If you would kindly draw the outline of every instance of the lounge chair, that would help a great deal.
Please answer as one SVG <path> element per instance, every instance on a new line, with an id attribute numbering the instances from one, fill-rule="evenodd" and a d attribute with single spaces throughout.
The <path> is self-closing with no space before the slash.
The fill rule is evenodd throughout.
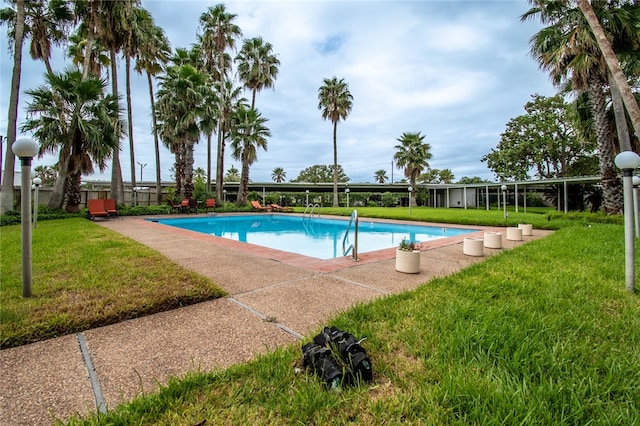
<path id="1" fill-rule="evenodd" d="M 210 199 L 206 199 L 205 210 L 207 213 L 209 210 L 210 209 L 214 209 L 215 212 L 216 204 L 216 200 L 213 198 L 208 198 Z"/>
<path id="2" fill-rule="evenodd" d="M 259 201 L 251 201 L 250 203 L 254 210 L 263 211 L 268 211 L 273 209 L 270 207 L 266 207 L 261 205 Z"/>
<path id="3" fill-rule="evenodd" d="M 117 212 L 116 201 L 115 199 L 104 199 L 104 205 L 105 209 L 111 217 L 112 216 L 117 216 Z"/>
<path id="4" fill-rule="evenodd" d="M 89 199 L 87 207 L 88 207 L 88 213 L 89 219 L 93 220 L 96 217 L 109 217 L 109 214 L 105 207 L 104 200 L 102 199 Z"/>
<path id="5" fill-rule="evenodd" d="M 293 207 L 284 207 L 277 204 L 270 204 L 271 208 L 275 211 L 289 212 L 293 212 Z"/>
<path id="6" fill-rule="evenodd" d="M 188 199 L 188 210 L 194 213 L 197 213 L 198 211 L 198 202 L 195 198 L 192 198 Z"/>

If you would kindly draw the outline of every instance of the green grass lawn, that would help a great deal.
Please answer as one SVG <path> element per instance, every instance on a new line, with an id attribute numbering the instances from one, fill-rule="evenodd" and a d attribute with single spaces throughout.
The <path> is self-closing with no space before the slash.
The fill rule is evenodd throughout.
<path id="1" fill-rule="evenodd" d="M 158 392 L 145 395 L 102 414 L 83 419 L 71 419 L 70 424 L 128 425 L 133 424 L 433 424 L 437 425 L 548 424 L 600 425 L 640 424 L 640 296 L 624 289 L 624 234 L 620 217 L 611 218 L 598 215 L 512 212 L 506 221 L 498 211 L 412 208 L 411 219 L 438 222 L 501 225 L 513 225 L 522 222 L 559 230 L 547 237 L 491 257 L 456 274 L 432 281 L 414 290 L 350 308 L 329 322 L 362 338 L 373 363 L 374 383 L 328 392 L 316 376 L 299 371 L 302 355 L 299 344 L 279 349 L 247 363 L 222 370 L 195 371 L 182 378 L 174 378 Z M 19 226 L 0 227 L 1 273 L 0 308 L 3 345 L 83 329 L 222 294 L 212 282 L 183 270 L 155 252 L 84 219 L 42 221 L 34 234 L 34 298 L 21 298 Z M 358 209 L 361 216 L 409 218 L 407 209 Z M 352 209 L 323 209 L 322 213 L 349 215 Z"/>
<path id="2" fill-rule="evenodd" d="M 208 279 L 184 269 L 158 253 L 140 244 L 82 218 L 42 221 L 33 231 L 33 298 L 23 298 L 22 293 L 20 224 L 0 227 L 0 266 L 1 272 L 0 303 L 0 347 L 6 348 L 108 324 L 222 296 L 225 292 Z"/>
<path id="3" fill-rule="evenodd" d="M 624 234 L 622 225 L 586 223 L 580 218 L 575 226 L 565 226 L 548 237 L 499 254 L 448 277 L 432 281 L 414 290 L 353 307 L 330 322 L 365 339 L 375 372 L 373 384 L 336 391 L 327 391 L 317 377 L 297 370 L 301 363 L 300 344 L 282 348 L 248 363 L 223 370 L 195 372 L 173 380 L 159 392 L 142 397 L 87 420 L 73 419 L 70 424 L 272 424 L 433 424 L 437 425 L 550 424 L 640 424 L 640 297 L 624 289 Z"/>

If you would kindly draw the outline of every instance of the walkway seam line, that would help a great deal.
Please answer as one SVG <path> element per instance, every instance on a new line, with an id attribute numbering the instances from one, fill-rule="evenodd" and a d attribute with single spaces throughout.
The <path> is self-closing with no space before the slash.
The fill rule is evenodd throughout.
<path id="1" fill-rule="evenodd" d="M 233 302 L 247 310 L 257 316 L 263 320 L 267 320 L 268 316 L 259 311 L 258 311 L 250 306 L 243 303 L 232 297 L 228 297 L 229 300 Z M 280 323 L 275 321 L 268 321 L 273 323 L 277 327 L 291 335 L 299 340 L 303 340 L 303 336 L 295 331 Z"/>
<path id="2" fill-rule="evenodd" d="M 97 408 L 99 412 L 104 413 L 107 411 L 105 401 L 103 397 L 101 389 L 94 366 L 92 362 L 88 348 L 83 333 L 77 333 L 76 335 L 82 354 L 83 359 L 89 375 L 89 377 Z"/>

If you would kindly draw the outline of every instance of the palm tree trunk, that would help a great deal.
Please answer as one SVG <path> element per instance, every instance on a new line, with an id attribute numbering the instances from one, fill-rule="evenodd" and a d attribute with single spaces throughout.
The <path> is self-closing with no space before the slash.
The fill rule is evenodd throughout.
<path id="1" fill-rule="evenodd" d="M 53 191 L 49 200 L 47 208 L 55 210 L 63 208 L 64 202 L 64 196 L 66 188 L 66 183 L 68 166 L 69 162 L 68 159 L 68 155 L 64 156 L 60 155 L 60 158 L 67 158 L 63 161 L 60 161 L 59 166 L 57 173 L 57 178 L 54 186 Z"/>
<path id="2" fill-rule="evenodd" d="M 620 151 L 630 151 L 632 150 L 626 116 L 622 98 L 617 86 L 613 80 L 613 77 L 610 72 L 608 74 L 610 85 L 611 94 L 618 139 L 620 147 Z"/>
<path id="3" fill-rule="evenodd" d="M 599 155 L 599 166 L 604 200 L 603 207 L 606 214 L 619 214 L 622 210 L 622 195 L 620 182 L 617 177 L 617 172 L 614 163 L 614 153 L 610 128 L 608 118 L 606 112 L 606 100 L 602 87 L 602 83 L 597 77 L 593 76 L 589 78 L 588 89 L 589 103 L 594 119 Z"/>
<path id="4" fill-rule="evenodd" d="M 115 148 L 113 153 L 110 197 L 117 200 L 117 204 L 124 204 L 124 192 L 119 154 L 120 154 L 120 144 L 118 141 L 118 146 Z M 111 63 L 111 71 L 112 93 L 114 96 L 118 97 L 117 70 L 117 62 L 116 53 L 114 49 L 111 49 L 110 57 Z"/>
<path id="5" fill-rule="evenodd" d="M 208 131 L 207 134 L 207 174 L 206 191 L 209 192 L 211 191 L 211 159 L 212 155 L 211 151 L 212 147 L 212 132 Z"/>
<path id="6" fill-rule="evenodd" d="M 125 70 L 127 106 L 128 131 L 130 154 L 131 180 L 132 188 L 137 186 L 135 173 L 136 169 L 135 164 L 134 141 L 132 119 L 131 91 L 130 78 L 130 58 L 127 54 L 125 57 Z"/>
<path id="7" fill-rule="evenodd" d="M 626 78 L 621 68 L 618 60 L 606 36 L 592 7 L 588 0 L 578 0 L 578 5 L 590 26 L 609 69 L 620 92 L 625 106 L 630 116 L 636 135 L 640 135 L 640 108 L 629 86 Z"/>
<path id="8" fill-rule="evenodd" d="M 24 0 L 18 0 L 16 3 L 17 9 L 14 44 L 14 60 L 12 73 L 11 88 L 8 115 L 8 123 L 6 143 L 6 150 L 2 180 L 2 186 L 0 192 L 0 215 L 5 213 L 13 209 L 14 197 L 14 179 L 15 157 L 12 150 L 12 146 L 16 139 L 17 127 L 17 115 L 21 74 L 22 47 L 24 36 L 25 10 L 25 5 Z"/>
<path id="9" fill-rule="evenodd" d="M 155 152 L 156 174 L 156 201 L 158 205 L 162 204 L 162 191 L 161 178 L 160 155 L 160 147 L 157 129 L 157 121 L 155 107 L 155 102 L 153 88 L 153 83 L 152 79 L 151 74 L 147 72 L 147 78 L 148 82 L 151 106 L 153 128 L 154 144 Z"/>
<path id="10" fill-rule="evenodd" d="M 81 173 L 77 172 L 68 175 L 66 181 L 66 204 L 65 211 L 71 213 L 75 213 L 79 212 L 80 208 L 81 196 Z"/>
<path id="11" fill-rule="evenodd" d="M 338 176 L 337 163 L 338 165 L 337 158 L 337 121 L 333 121 L 333 162 L 334 166 L 333 175 L 333 207 L 339 207 L 338 196 Z"/>
<path id="12" fill-rule="evenodd" d="M 243 206 L 247 204 L 248 194 L 249 172 L 249 168 L 247 156 L 245 148 L 242 153 L 241 159 L 242 165 L 241 178 L 239 186 L 238 196 L 237 203 L 238 206 Z"/>
<path id="13" fill-rule="evenodd" d="M 193 178 L 194 151 L 194 142 L 188 141 L 190 142 L 185 143 L 184 158 L 184 192 L 185 198 L 192 198 L 194 189 Z"/>
<path id="14" fill-rule="evenodd" d="M 224 120 L 222 119 L 219 124 L 218 135 L 217 157 L 216 178 L 216 195 L 218 199 L 223 199 L 223 189 L 224 167 Z"/>

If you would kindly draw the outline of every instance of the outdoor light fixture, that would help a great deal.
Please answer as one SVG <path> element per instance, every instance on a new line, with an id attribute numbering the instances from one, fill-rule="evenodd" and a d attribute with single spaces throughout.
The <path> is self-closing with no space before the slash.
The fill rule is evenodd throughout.
<path id="1" fill-rule="evenodd" d="M 347 202 L 346 203 L 347 208 L 349 208 L 349 195 L 350 191 L 348 187 L 346 187 L 345 190 Z"/>
<path id="2" fill-rule="evenodd" d="M 502 186 L 501 184 L 501 188 L 503 195 L 503 216 L 506 220 L 507 216 L 506 207 L 506 196 L 507 186 L 503 184 Z"/>
<path id="3" fill-rule="evenodd" d="M 408 187 L 409 199 L 409 216 L 411 213 L 411 197 L 413 190 L 414 189 L 410 186 Z"/>
<path id="4" fill-rule="evenodd" d="M 226 189 L 224 190 L 223 191 L 223 200 L 225 204 L 226 202 L 226 191 L 227 193 Z"/>
<path id="5" fill-rule="evenodd" d="M 622 170 L 623 174 L 624 210 L 625 238 L 625 279 L 626 289 L 633 292 L 635 285 L 635 252 L 634 227 L 634 215 L 632 202 L 633 198 L 633 186 L 632 177 L 635 170 L 640 163 L 640 156 L 632 151 L 623 151 L 616 156 L 614 160 L 615 165 Z"/>
<path id="6" fill-rule="evenodd" d="M 42 179 L 38 177 L 35 177 L 32 181 L 32 182 L 34 186 L 34 192 L 33 215 L 33 224 L 34 228 L 37 227 L 37 221 L 39 201 L 39 188 L 42 183 Z"/>
<path id="7" fill-rule="evenodd" d="M 22 138 L 15 141 L 12 145 L 12 151 L 21 160 L 21 223 L 22 239 L 21 243 L 22 247 L 22 293 L 23 297 L 30 297 L 32 294 L 32 258 L 31 247 L 32 243 L 31 224 L 31 166 L 32 158 L 38 154 L 39 148 L 38 144 L 33 139 L 27 138 Z"/>
<path id="8" fill-rule="evenodd" d="M 309 190 L 307 190 L 305 191 L 306 195 L 306 204 L 308 207 L 309 203 Z"/>
<path id="9" fill-rule="evenodd" d="M 632 179 L 633 186 L 634 190 L 633 192 L 634 198 L 634 208 L 635 228 L 635 232 L 636 238 L 640 238 L 640 219 L 638 216 L 640 212 L 640 198 L 638 195 L 638 188 L 640 184 L 640 177 L 634 175 Z"/>

